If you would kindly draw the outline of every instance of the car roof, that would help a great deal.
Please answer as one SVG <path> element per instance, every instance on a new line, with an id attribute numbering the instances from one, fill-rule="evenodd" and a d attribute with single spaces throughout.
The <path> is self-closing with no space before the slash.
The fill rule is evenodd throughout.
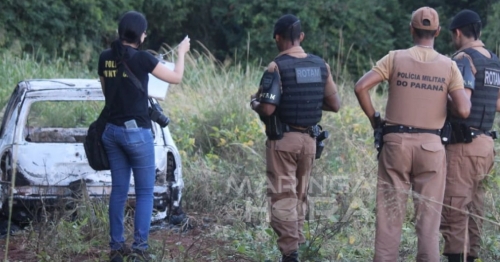
<path id="1" fill-rule="evenodd" d="M 99 79 L 79 79 L 62 78 L 58 79 L 34 79 L 24 80 L 19 82 L 18 86 L 23 89 L 27 91 L 53 90 L 70 89 L 68 90 L 75 89 L 79 89 L 83 88 L 90 89 L 101 89 L 101 85 Z"/>

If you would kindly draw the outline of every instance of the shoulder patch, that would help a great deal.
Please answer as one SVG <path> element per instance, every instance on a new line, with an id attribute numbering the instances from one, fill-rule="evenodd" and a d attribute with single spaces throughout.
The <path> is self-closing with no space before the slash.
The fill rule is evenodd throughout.
<path id="1" fill-rule="evenodd" d="M 274 76 L 274 74 L 270 72 L 266 71 L 263 76 L 261 82 L 262 87 L 263 91 L 266 91 L 270 89 L 268 88 L 271 88 L 273 82 Z"/>
<path id="2" fill-rule="evenodd" d="M 322 82 L 321 74 L 321 70 L 320 67 L 298 67 L 300 68 L 295 68 L 296 78 L 296 82 L 300 84 L 301 83 L 315 83 Z"/>
<path id="3" fill-rule="evenodd" d="M 455 59 L 456 64 L 463 78 L 464 86 L 466 88 L 468 88 L 474 90 L 475 88 L 475 76 L 472 71 L 471 64 L 471 63 L 467 57 L 463 56 L 459 59 Z"/>
<path id="4" fill-rule="evenodd" d="M 261 103 L 265 103 L 277 105 L 279 104 L 281 95 L 281 90 L 280 77 L 278 71 L 270 72 L 266 70 L 261 78 L 261 82 L 262 90 L 259 100 Z"/>

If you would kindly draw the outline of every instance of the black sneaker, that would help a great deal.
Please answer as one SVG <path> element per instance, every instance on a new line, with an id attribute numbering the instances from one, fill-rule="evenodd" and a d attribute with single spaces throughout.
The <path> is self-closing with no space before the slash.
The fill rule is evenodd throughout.
<path id="1" fill-rule="evenodd" d="M 109 258 L 110 256 L 110 262 L 123 262 L 124 260 L 123 258 L 131 254 L 131 250 L 127 246 L 123 246 L 121 249 L 115 250 L 111 250 L 110 253 Z"/>
<path id="2" fill-rule="evenodd" d="M 298 257 L 298 253 L 299 252 L 295 251 L 293 252 L 288 255 L 283 255 L 281 259 L 281 262 L 300 262 L 298 258 L 299 256 Z"/>
<path id="3" fill-rule="evenodd" d="M 477 258 L 478 257 L 467 256 L 467 262 L 474 262 Z"/>
<path id="4" fill-rule="evenodd" d="M 154 255 L 148 252 L 148 250 L 145 250 L 133 249 L 132 253 L 128 260 L 127 261 L 139 262 L 143 262 L 154 261 Z"/>

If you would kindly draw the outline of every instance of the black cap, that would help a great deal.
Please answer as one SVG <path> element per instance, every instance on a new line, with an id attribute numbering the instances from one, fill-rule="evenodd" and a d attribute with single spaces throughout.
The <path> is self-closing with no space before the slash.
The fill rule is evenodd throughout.
<path id="1" fill-rule="evenodd" d="M 273 39 L 274 39 L 276 35 L 283 35 L 283 33 L 293 25 L 296 23 L 300 23 L 300 20 L 295 16 L 291 14 L 287 14 L 285 15 L 284 15 L 278 19 L 274 26 Z"/>
<path id="2" fill-rule="evenodd" d="M 453 30 L 457 28 L 461 28 L 467 25 L 478 23 L 481 23 L 481 20 L 478 14 L 472 10 L 464 9 L 455 15 L 449 27 L 450 30 Z"/>

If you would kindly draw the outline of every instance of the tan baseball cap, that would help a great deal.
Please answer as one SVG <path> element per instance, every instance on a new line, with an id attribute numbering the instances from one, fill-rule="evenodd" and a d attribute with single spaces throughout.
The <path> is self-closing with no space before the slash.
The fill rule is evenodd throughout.
<path id="1" fill-rule="evenodd" d="M 437 30 L 439 27 L 439 18 L 438 14 L 435 9 L 428 7 L 422 7 L 413 12 L 411 22 L 411 26 L 418 29 L 429 30 Z"/>

